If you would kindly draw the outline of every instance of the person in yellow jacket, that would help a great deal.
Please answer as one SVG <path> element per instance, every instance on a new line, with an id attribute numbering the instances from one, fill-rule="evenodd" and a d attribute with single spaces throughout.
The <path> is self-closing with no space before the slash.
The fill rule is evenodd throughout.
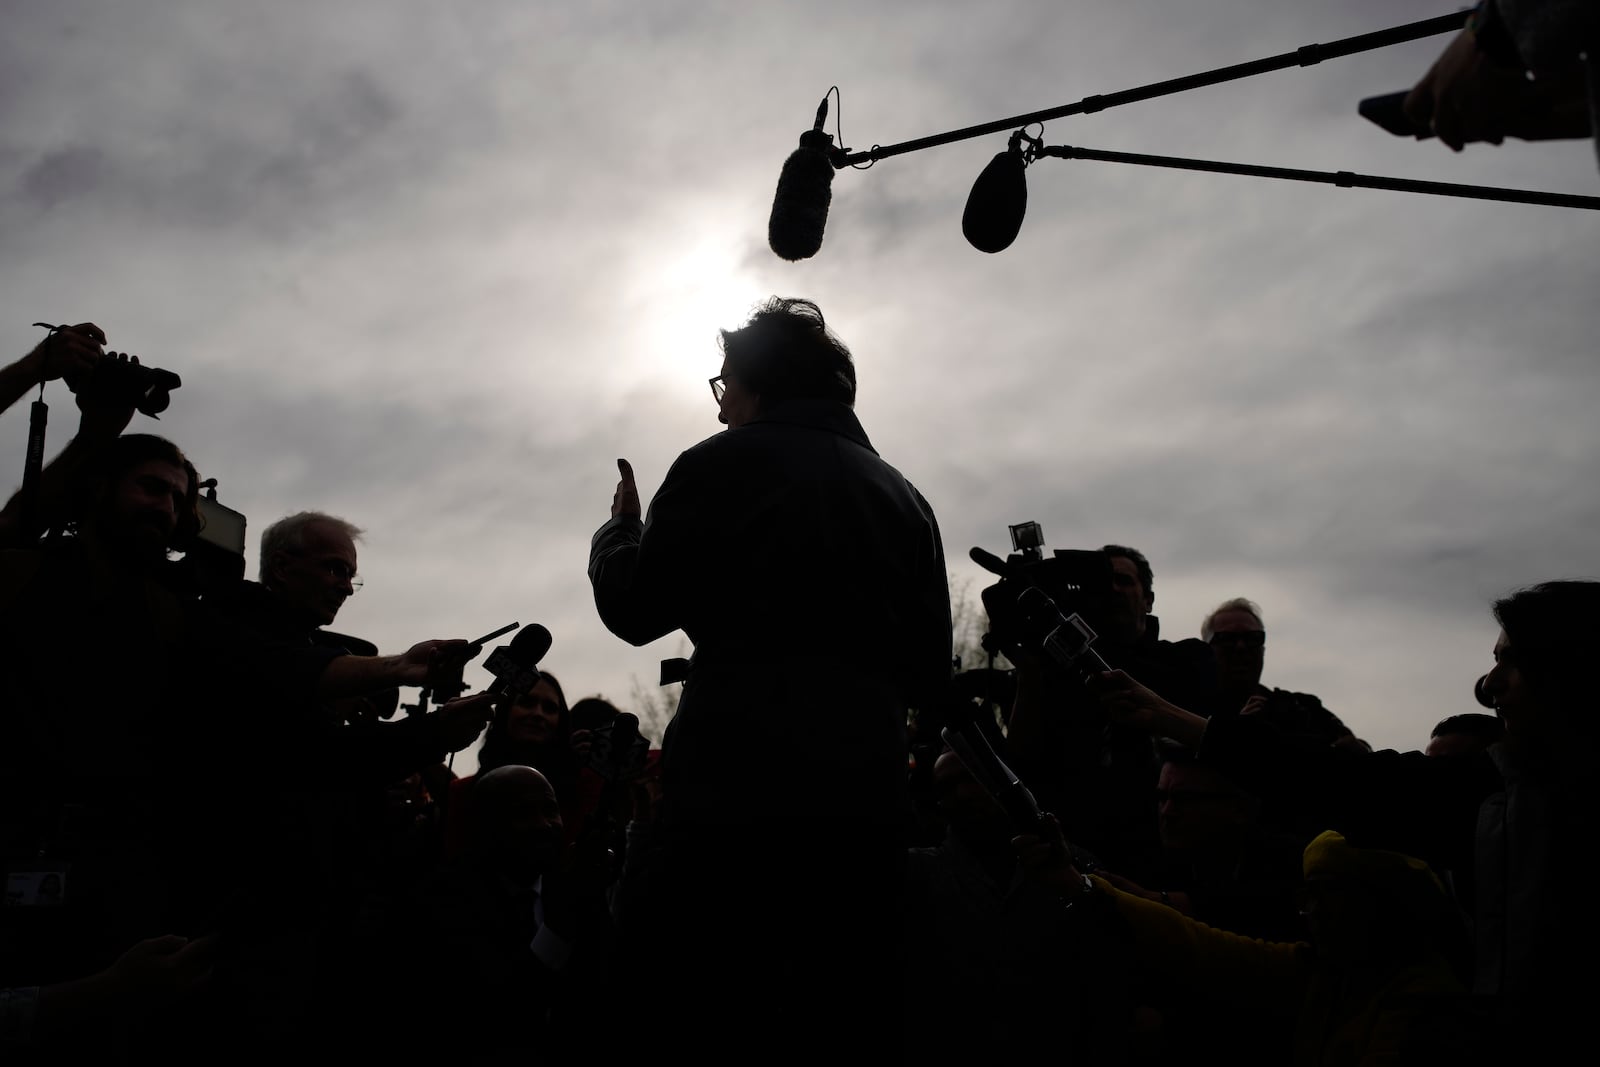
<path id="1" fill-rule="evenodd" d="M 1307 845 L 1303 862 L 1309 941 L 1267 942 L 1212 928 L 1164 905 L 1119 890 L 1072 867 L 1053 816 L 1046 816 L 1045 834 L 1018 836 L 1013 842 L 1026 869 L 1060 895 L 1063 905 L 1120 928 L 1137 966 L 1155 979 L 1154 987 L 1191 1009 L 1203 998 L 1207 1012 L 1238 1012 L 1238 1051 L 1245 1054 L 1253 1033 L 1282 1033 L 1275 1023 L 1293 1024 L 1293 1049 L 1248 1050 L 1294 1066 L 1477 1063 L 1471 1036 L 1471 1006 L 1452 951 L 1465 935 L 1438 879 L 1424 862 L 1395 852 L 1353 847 L 1339 832 L 1327 831 Z"/>

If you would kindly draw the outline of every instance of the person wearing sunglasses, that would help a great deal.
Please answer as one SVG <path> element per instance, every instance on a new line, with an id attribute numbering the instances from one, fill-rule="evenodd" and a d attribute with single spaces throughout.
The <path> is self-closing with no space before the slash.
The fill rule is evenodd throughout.
<path id="1" fill-rule="evenodd" d="M 1370 746 L 1356 737 L 1351 730 L 1314 695 L 1269 687 L 1261 684 L 1266 636 L 1260 606 L 1243 597 L 1231 599 L 1218 606 L 1201 624 L 1201 637 L 1210 647 L 1216 661 L 1219 692 L 1218 707 L 1223 714 L 1261 715 L 1284 732 L 1313 738 L 1327 744 L 1370 751 Z"/>

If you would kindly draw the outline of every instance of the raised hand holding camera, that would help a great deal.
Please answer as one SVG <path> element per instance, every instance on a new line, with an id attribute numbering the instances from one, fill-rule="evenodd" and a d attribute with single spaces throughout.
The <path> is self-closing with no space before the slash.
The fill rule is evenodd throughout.
<path id="1" fill-rule="evenodd" d="M 136 356 L 114 352 L 99 354 L 106 338 L 102 330 L 91 323 L 68 326 L 38 322 L 33 324 L 51 331 L 50 337 L 36 350 L 45 352 L 45 381 L 60 376 L 77 396 L 80 409 L 87 412 L 103 403 L 112 407 L 126 406 L 155 419 L 170 405 L 170 393 L 181 386 L 181 378 L 171 371 L 141 364 Z M 48 364 L 52 355 L 63 362 L 57 374 Z"/>
<path id="2" fill-rule="evenodd" d="M 106 343 L 106 335 L 96 324 L 87 322 L 71 326 L 50 327 L 46 324 L 35 323 L 51 329 L 50 334 L 33 349 L 26 358 L 31 362 L 37 381 L 42 383 L 58 379 L 77 380 L 90 373 L 104 353 L 103 347 Z"/>

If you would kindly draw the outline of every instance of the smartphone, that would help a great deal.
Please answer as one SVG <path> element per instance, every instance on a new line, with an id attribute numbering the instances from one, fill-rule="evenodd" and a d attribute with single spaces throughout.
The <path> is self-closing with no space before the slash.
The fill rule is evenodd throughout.
<path id="1" fill-rule="evenodd" d="M 1434 135 L 1432 130 L 1424 126 L 1418 126 L 1407 117 L 1403 106 L 1410 90 L 1397 92 L 1363 99 L 1358 106 L 1359 113 L 1391 134 L 1410 137 L 1420 140 L 1431 139 Z"/>

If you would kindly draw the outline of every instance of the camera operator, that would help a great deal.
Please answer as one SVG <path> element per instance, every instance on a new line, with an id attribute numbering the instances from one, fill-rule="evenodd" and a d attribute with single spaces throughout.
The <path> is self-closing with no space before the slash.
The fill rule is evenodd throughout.
<path id="1" fill-rule="evenodd" d="M 41 472 L 36 485 L 17 490 L 0 513 L 0 547 L 25 548 L 47 530 L 59 527 L 75 504 L 69 497 L 84 484 L 87 474 L 128 425 L 137 409 L 138 398 L 125 387 L 124 376 L 102 372 L 102 364 L 115 363 L 137 366 L 137 357 L 104 352 L 105 334 L 91 322 L 54 330 L 26 356 L 5 369 L 0 387 L 0 410 L 8 408 L 34 386 L 62 378 L 73 391 L 80 414 L 79 431 Z"/>
<path id="2" fill-rule="evenodd" d="M 1061 670 L 1037 649 L 1013 643 L 1003 650 L 1017 668 L 1017 693 L 1008 722 L 1007 747 L 1019 770 L 1040 794 L 1041 803 L 1060 814 L 1072 840 L 1102 857 L 1107 865 L 1137 881 L 1157 877 L 1161 869 L 1161 851 L 1156 814 L 1149 800 L 1155 787 L 1159 766 L 1152 742 L 1140 732 L 1107 720 L 1104 711 L 1075 674 Z M 1153 613 L 1153 574 L 1148 560 L 1137 549 L 1109 544 L 1100 550 L 1109 565 L 1109 589 L 1093 623 L 1101 629 L 1095 648 L 1106 662 L 1153 681 L 1146 683 L 1156 692 L 1209 713 L 1216 699 L 1215 665 L 1210 649 L 1197 639 L 1162 640 L 1159 619 Z"/>
<path id="3" fill-rule="evenodd" d="M 1102 648 L 1102 656 L 1116 665 L 1152 681 L 1145 683 L 1175 702 L 1187 702 L 1186 706 L 1210 710 L 1216 699 L 1216 672 L 1210 648 L 1190 637 L 1172 641 L 1161 638 L 1159 617 L 1152 613 L 1155 599 L 1152 568 L 1146 557 L 1136 549 L 1119 545 L 1105 545 L 1101 550 L 1110 560 L 1114 593 L 1112 627 Z"/>
<path id="4" fill-rule="evenodd" d="M 114 436 L 101 447 L 85 449 L 77 480 L 64 486 L 62 519 L 74 535 L 0 551 L 0 820 L 0 855 L 23 902 L 0 912 L 0 986 L 45 985 L 99 972 L 143 938 L 180 931 L 175 854 L 178 849 L 170 795 L 180 769 L 173 762 L 174 723 L 169 706 L 183 684 L 184 609 L 159 579 L 170 547 L 182 547 L 197 529 L 198 475 L 174 444 L 151 435 Z M 131 417 L 131 407 L 109 414 L 107 424 Z"/>

